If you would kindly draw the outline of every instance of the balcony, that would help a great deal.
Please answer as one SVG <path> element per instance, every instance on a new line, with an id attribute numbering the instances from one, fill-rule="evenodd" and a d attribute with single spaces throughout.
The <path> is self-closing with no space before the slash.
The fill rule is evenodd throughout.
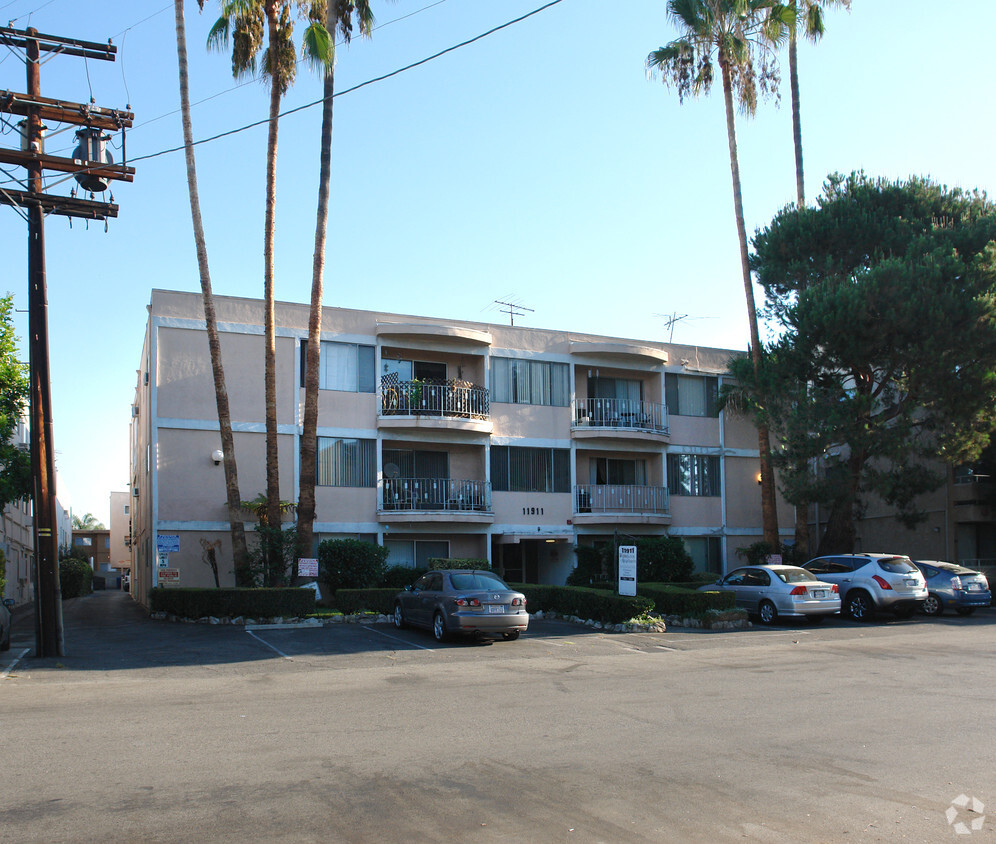
<path id="1" fill-rule="evenodd" d="M 381 384 L 378 421 L 381 427 L 402 428 L 437 428 L 465 430 L 481 433 L 491 433 L 491 428 L 489 391 L 465 381 L 452 380 L 441 384 L 415 380 Z"/>
<path id="2" fill-rule="evenodd" d="M 954 518 L 956 523 L 967 524 L 992 521 L 993 515 L 993 482 L 989 475 L 969 475 L 964 477 L 956 479 L 952 488 L 954 509 Z"/>
<path id="3" fill-rule="evenodd" d="M 399 521 L 493 523 L 491 491 L 491 482 L 469 479 L 430 478 L 400 478 L 385 478 L 379 483 L 378 500 L 379 504 L 378 515 L 380 522 L 394 522 Z"/>
<path id="4" fill-rule="evenodd" d="M 572 401 L 572 435 L 576 438 L 586 438 L 608 436 L 627 438 L 648 438 L 658 441 L 666 441 L 669 435 L 667 408 L 662 404 L 630 399 L 612 399 L 591 398 Z"/>
<path id="5" fill-rule="evenodd" d="M 667 487 L 633 485 L 595 484 L 575 485 L 574 492 L 574 524 L 625 523 L 670 524 L 669 496 Z"/>

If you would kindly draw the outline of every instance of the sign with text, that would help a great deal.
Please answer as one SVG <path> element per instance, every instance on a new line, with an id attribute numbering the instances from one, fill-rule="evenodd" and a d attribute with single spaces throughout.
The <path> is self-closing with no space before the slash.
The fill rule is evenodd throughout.
<path id="1" fill-rule="evenodd" d="M 637 546 L 620 546 L 618 550 L 618 594 L 625 596 L 636 596 L 637 578 Z"/>
<path id="2" fill-rule="evenodd" d="M 301 577 L 318 577 L 318 560 L 315 558 L 300 558 L 298 561 L 298 575 Z"/>
<path id="3" fill-rule="evenodd" d="M 166 552 L 160 552 L 157 554 L 158 560 L 158 568 L 165 568 L 169 567 L 169 554 Z"/>
<path id="4" fill-rule="evenodd" d="M 156 543 L 157 551 L 162 552 L 179 552 L 180 546 L 179 535 L 161 534 L 157 534 Z"/>
<path id="5" fill-rule="evenodd" d="M 178 568 L 163 568 L 158 570 L 158 577 L 159 583 L 179 583 L 180 575 Z"/>

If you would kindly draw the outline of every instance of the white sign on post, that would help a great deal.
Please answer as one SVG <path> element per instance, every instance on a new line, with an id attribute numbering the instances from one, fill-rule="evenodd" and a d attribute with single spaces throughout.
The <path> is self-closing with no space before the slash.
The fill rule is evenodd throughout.
<path id="1" fill-rule="evenodd" d="M 624 596 L 636 596 L 637 578 L 637 546 L 620 546 L 618 550 L 618 594 Z"/>
<path id="2" fill-rule="evenodd" d="M 159 568 L 167 568 L 169 564 L 169 552 L 158 552 L 158 564 Z"/>
<path id="3" fill-rule="evenodd" d="M 298 561 L 298 575 L 301 577 L 318 577 L 318 560 L 315 558 L 300 558 Z"/>
<path id="4" fill-rule="evenodd" d="M 157 534 L 156 541 L 157 551 L 162 552 L 179 552 L 180 538 L 178 534 Z"/>

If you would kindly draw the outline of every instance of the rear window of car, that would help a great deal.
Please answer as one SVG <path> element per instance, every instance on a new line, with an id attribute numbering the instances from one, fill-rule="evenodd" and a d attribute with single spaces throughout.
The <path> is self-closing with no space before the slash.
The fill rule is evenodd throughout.
<path id="1" fill-rule="evenodd" d="M 453 586 L 456 590 L 484 590 L 495 589 L 508 590 L 509 587 L 499 578 L 493 574 L 479 573 L 456 573 L 449 575 Z"/>
<path id="2" fill-rule="evenodd" d="M 877 562 L 881 570 L 891 573 L 902 574 L 917 572 L 918 570 L 908 558 L 891 558 L 881 559 Z"/>
<path id="3" fill-rule="evenodd" d="M 780 580 L 786 583 L 795 583 L 816 581 L 817 579 L 814 575 L 805 569 L 799 568 L 800 569 L 778 570 L 774 571 Z"/>

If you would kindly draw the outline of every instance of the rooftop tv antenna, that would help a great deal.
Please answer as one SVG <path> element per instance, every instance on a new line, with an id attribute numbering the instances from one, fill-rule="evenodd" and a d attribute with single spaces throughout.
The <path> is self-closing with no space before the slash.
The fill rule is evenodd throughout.
<path id="1" fill-rule="evenodd" d="M 688 314 L 679 314 L 675 311 L 670 314 L 656 314 L 654 316 L 665 319 L 665 327 L 669 332 L 668 343 L 673 342 L 674 327 L 678 323 L 687 319 L 709 319 L 713 317 L 692 317 Z"/>
<path id="2" fill-rule="evenodd" d="M 514 327 L 514 317 L 517 315 L 521 316 L 526 312 L 534 312 L 535 309 L 527 308 L 517 303 L 498 300 L 494 300 L 494 305 L 505 306 L 505 308 L 499 308 L 500 312 L 508 314 L 510 319 L 510 325 Z"/>

